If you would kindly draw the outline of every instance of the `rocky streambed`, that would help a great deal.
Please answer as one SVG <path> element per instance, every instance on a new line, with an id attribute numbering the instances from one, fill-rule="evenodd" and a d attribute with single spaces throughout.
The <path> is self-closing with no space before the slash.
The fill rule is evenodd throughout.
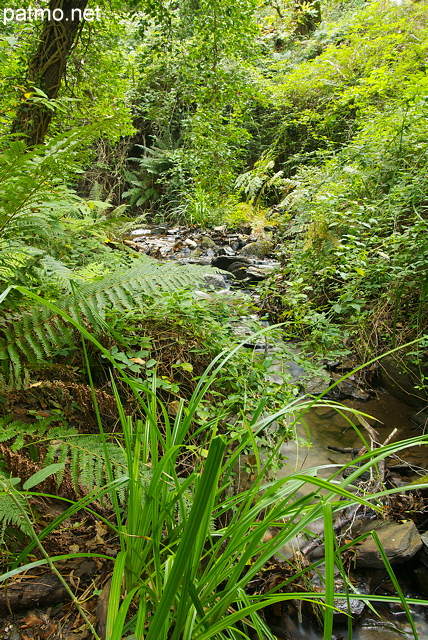
<path id="1" fill-rule="evenodd" d="M 164 260 L 175 260 L 180 263 L 210 265 L 230 273 L 235 280 L 250 284 L 262 281 L 270 274 L 279 263 L 273 259 L 272 252 L 274 248 L 274 243 L 271 238 L 272 230 L 268 227 L 263 232 L 263 237 L 258 234 L 253 234 L 250 229 L 234 232 L 228 232 L 225 226 L 216 226 L 209 234 L 204 230 L 200 229 L 192 230 L 185 227 L 175 227 L 171 229 L 161 226 L 138 229 L 132 232 L 132 239 L 125 241 L 129 246 L 154 258 Z"/>
<path id="2" fill-rule="evenodd" d="M 135 230 L 126 242 L 131 247 L 156 259 L 210 265 L 223 270 L 224 274 L 213 273 L 207 277 L 207 295 L 212 288 L 229 293 L 231 286 L 246 289 L 249 293 L 279 265 L 275 260 L 272 229 L 266 227 L 260 234 L 253 234 L 251 230 L 229 231 L 222 225 L 210 231 L 177 227 L 156 226 Z M 259 345 L 251 343 L 252 323 L 244 320 L 235 332 L 248 336 L 251 349 L 259 348 L 272 359 L 270 376 L 277 385 L 290 380 L 300 387 L 302 395 L 324 394 L 333 381 L 338 384 L 326 395 L 373 417 L 364 420 L 358 426 L 371 446 L 411 438 L 424 432 L 428 416 L 418 407 L 412 407 L 381 389 L 372 390 L 361 388 L 357 380 L 351 376 L 340 382 L 343 373 L 352 369 L 352 363 L 331 363 L 321 375 L 307 375 L 304 363 L 289 355 L 299 349 L 298 345 L 289 345 L 289 350 L 265 342 Z M 336 522 L 336 533 L 351 540 L 365 532 L 376 531 L 388 558 L 400 579 L 405 596 L 428 599 L 428 490 L 415 490 L 410 493 L 404 491 L 391 500 L 388 515 L 381 518 L 374 513 L 353 514 L 341 524 Z M 293 471 L 322 466 L 320 475 L 326 478 L 337 468 L 347 463 L 363 450 L 360 434 L 332 407 L 316 407 L 305 413 L 305 423 L 297 426 L 296 437 L 283 445 L 282 454 L 287 459 L 278 476 L 283 477 Z M 352 637 L 357 640 L 388 640 L 401 637 L 414 638 L 413 633 L 400 605 L 379 606 L 377 616 L 355 597 L 352 605 L 355 627 Z M 357 593 L 395 594 L 395 590 L 373 538 L 369 537 L 352 550 L 354 554 L 350 576 Z M 426 445 L 408 449 L 388 459 L 380 481 L 389 487 L 398 487 L 426 478 L 428 463 L 428 453 Z M 275 560 L 279 566 L 297 553 L 303 553 L 310 562 L 323 557 L 322 525 L 316 522 L 311 535 L 294 540 Z M 305 619 L 304 611 L 301 618 L 288 617 L 284 622 L 284 637 L 319 640 L 323 636 L 311 619 Z M 428 638 L 428 626 L 425 608 L 411 605 L 412 612 L 420 638 Z M 348 638 L 344 614 L 336 612 L 337 638 Z M 313 587 L 317 587 L 318 574 L 322 574 L 322 566 L 312 577 Z M 342 591 L 341 577 L 337 574 L 337 589 Z"/>

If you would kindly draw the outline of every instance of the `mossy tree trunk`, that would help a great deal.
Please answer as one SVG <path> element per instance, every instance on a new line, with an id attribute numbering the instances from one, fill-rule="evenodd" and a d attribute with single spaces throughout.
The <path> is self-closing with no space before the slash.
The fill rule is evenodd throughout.
<path id="1" fill-rule="evenodd" d="M 322 20 L 321 9 L 321 5 L 320 0 L 296 0 L 294 7 L 294 17 L 296 24 L 295 35 L 306 35 L 314 31 Z"/>
<path id="2" fill-rule="evenodd" d="M 49 4 L 49 12 L 46 16 L 37 48 L 30 61 L 26 80 L 29 93 L 36 88 L 40 89 L 51 99 L 57 98 L 62 80 L 65 74 L 67 61 L 70 53 L 83 25 L 82 16 L 89 0 L 51 0 Z M 17 111 L 16 117 L 12 127 L 12 132 L 21 135 L 30 147 L 43 142 L 53 115 L 53 111 L 41 103 L 36 103 L 30 100 L 21 103 Z M 52 16 L 62 16 L 60 20 L 55 20 Z"/>

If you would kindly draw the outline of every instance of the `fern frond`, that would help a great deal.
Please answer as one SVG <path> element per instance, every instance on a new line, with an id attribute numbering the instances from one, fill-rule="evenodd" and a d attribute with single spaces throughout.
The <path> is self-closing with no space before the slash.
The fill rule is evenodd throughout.
<path id="1" fill-rule="evenodd" d="M 95 181 L 92 185 L 89 192 L 89 200 L 102 200 L 103 196 L 103 192 L 104 190 L 101 184 L 97 181 Z"/>
<path id="2" fill-rule="evenodd" d="M 32 272 L 34 266 L 45 253 L 44 251 L 38 248 L 16 242 L 6 242 L 0 242 L 0 281 L 7 286 L 17 284 L 28 285 L 33 280 L 37 280 L 34 273 L 34 279 Z"/>
<path id="3" fill-rule="evenodd" d="M 5 465 L 14 477 L 19 477 L 23 483 L 39 469 L 58 462 L 66 463 L 66 470 L 62 469 L 39 485 L 36 490 L 63 496 L 73 499 L 93 489 L 94 486 L 102 487 L 107 482 L 105 451 L 99 434 L 80 434 L 77 429 L 67 426 L 52 426 L 52 418 L 29 424 L 19 421 L 12 421 L 10 416 L 0 420 L 1 437 L 0 455 Z M 109 442 L 106 447 L 114 478 L 120 478 L 127 473 L 127 463 L 124 451 L 119 445 Z M 30 444 L 35 445 L 40 454 L 40 460 L 34 463 L 26 453 Z"/>
<path id="4" fill-rule="evenodd" d="M 89 325 L 95 333 L 102 330 L 106 311 L 110 309 L 133 309 L 144 306 L 147 302 L 160 296 L 164 293 L 182 290 L 202 281 L 211 268 L 197 265 L 178 265 L 174 263 L 162 264 L 152 259 L 142 257 L 138 265 L 125 270 L 118 270 L 96 282 L 80 285 L 76 294 L 71 293 L 56 304 L 74 319 Z M 60 315 L 48 309 L 34 306 L 30 311 L 20 314 L 6 314 L 0 321 L 0 357 L 1 365 L 0 384 L 18 386 L 25 372 L 25 365 L 36 365 L 46 363 L 48 358 L 57 350 L 74 344 L 74 330 Z"/>
<path id="5" fill-rule="evenodd" d="M 70 293 L 72 289 L 71 285 L 71 281 L 81 281 L 81 278 L 76 277 L 73 271 L 62 262 L 49 255 L 45 255 L 41 260 L 41 264 L 45 270 L 46 278 L 43 279 L 48 285 L 49 281 L 59 284 L 66 292 Z"/>
<path id="6" fill-rule="evenodd" d="M 0 471 L 0 544 L 3 544 L 6 526 L 12 526 L 17 528 L 27 535 L 31 534 L 30 527 L 23 517 L 23 513 L 30 515 L 28 504 L 22 495 L 16 489 L 16 480 L 8 477 Z M 14 498 L 11 497 L 13 493 Z"/>

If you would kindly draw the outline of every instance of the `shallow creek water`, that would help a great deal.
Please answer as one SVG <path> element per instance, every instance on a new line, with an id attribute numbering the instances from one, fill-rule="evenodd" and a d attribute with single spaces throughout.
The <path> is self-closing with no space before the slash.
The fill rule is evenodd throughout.
<path id="1" fill-rule="evenodd" d="M 361 441 L 357 433 L 342 416 L 328 406 L 311 408 L 304 416 L 305 426 L 301 423 L 297 425 L 297 434 L 302 441 L 298 445 L 293 439 L 283 445 L 282 452 L 287 458 L 286 464 L 277 476 L 283 477 L 292 472 L 325 465 L 330 467 L 319 471 L 319 476 L 326 478 L 334 472 L 338 465 L 344 465 L 351 460 L 351 454 L 344 454 L 328 449 L 329 445 L 347 448 L 361 446 Z M 379 434 L 379 441 L 384 442 L 394 428 L 399 429 L 394 441 L 415 437 L 423 432 L 409 420 L 416 410 L 380 390 L 377 397 L 366 402 L 346 400 L 342 404 L 356 409 L 377 419 L 366 419 L 370 424 L 375 427 Z M 385 608 L 382 618 L 391 624 L 391 628 L 365 614 L 353 629 L 352 640 L 393 640 L 415 638 L 403 612 L 394 613 Z M 322 640 L 323 634 L 308 621 L 300 623 L 291 621 L 289 629 L 293 640 Z M 419 467 L 426 468 L 428 460 L 428 448 L 422 445 L 399 453 L 400 458 Z M 428 640 L 428 625 L 426 608 L 418 607 L 412 609 L 416 626 L 420 640 Z M 350 640 L 346 627 L 335 629 L 336 637 Z M 405 587 L 407 595 L 415 597 L 417 589 L 411 582 Z M 364 428 L 357 423 L 367 441 L 368 435 Z M 291 555 L 292 548 L 284 551 L 285 555 Z M 310 437 L 310 444 L 305 444 Z"/>
<path id="2" fill-rule="evenodd" d="M 281 478 L 293 471 L 329 465 L 318 473 L 322 477 L 329 477 L 334 470 L 350 461 L 351 457 L 328 449 L 329 445 L 347 448 L 362 446 L 358 433 L 333 409 L 326 406 L 313 408 L 304 415 L 305 423 L 297 426 L 297 435 L 301 442 L 298 446 L 292 439 L 283 446 L 282 453 L 288 460 L 279 474 Z M 170 229 L 162 228 L 135 230 L 129 243 L 135 249 L 162 260 L 177 260 L 181 263 L 191 262 L 208 265 L 214 256 L 225 255 L 231 260 L 240 261 L 241 247 L 257 239 L 245 234 L 228 234 L 223 227 L 215 228 L 211 235 L 215 242 L 207 243 L 205 232 L 181 228 Z M 416 411 L 384 392 L 379 392 L 376 398 L 363 403 L 354 400 L 343 403 L 373 417 L 379 421 L 368 419 L 369 423 L 377 429 L 381 444 L 396 427 L 400 432 L 395 436 L 396 441 L 421 435 L 421 430 L 408 419 Z M 390 628 L 366 616 L 356 626 L 352 634 L 353 640 L 394 640 L 415 638 L 402 612 L 393 613 L 385 608 L 383 617 L 395 628 Z M 322 640 L 324 634 L 310 622 L 290 622 L 289 632 L 294 640 Z M 423 468 L 428 468 L 428 447 L 420 447 L 400 453 L 401 458 Z M 414 618 L 420 640 L 428 640 L 428 625 L 424 609 L 414 610 Z M 337 639 L 349 640 L 347 629 L 335 629 Z M 267 266 L 271 270 L 273 263 L 263 260 L 250 260 L 257 266 Z M 417 590 L 410 585 L 406 589 L 406 593 L 413 595 Z M 228 295 L 229 284 L 225 283 L 218 288 L 224 287 L 223 292 Z M 367 432 L 359 425 L 364 437 L 369 440 Z M 303 444 L 310 439 L 310 446 Z M 248 332 L 245 326 L 243 336 Z M 193 255 L 195 247 L 198 255 Z M 279 372 L 283 366 L 280 361 Z"/>
<path id="3" fill-rule="evenodd" d="M 346 448 L 361 447 L 362 443 L 357 431 L 333 408 L 326 406 L 312 408 L 305 413 L 304 418 L 305 425 L 301 424 L 297 426 L 297 434 L 301 441 L 300 445 L 291 440 L 283 446 L 282 453 L 289 459 L 280 474 L 280 478 L 290 472 L 290 469 L 301 470 L 322 465 L 344 465 L 352 458 L 349 454 L 343 454 L 328 449 L 329 445 Z M 384 442 L 394 429 L 399 430 L 394 441 L 412 438 L 422 434 L 422 430 L 411 422 L 410 417 L 415 414 L 415 410 L 404 403 L 385 392 L 379 390 L 377 397 L 365 402 L 353 400 L 346 400 L 341 403 L 346 406 L 357 410 L 372 417 L 365 419 L 378 431 L 380 442 Z M 425 469 L 428 462 L 428 448 L 423 446 L 405 450 L 399 454 L 401 458 Z M 353 422 L 357 425 L 365 439 L 369 440 L 368 435 L 363 426 L 354 418 Z M 320 472 L 321 477 L 328 477 L 335 469 L 325 469 Z"/>

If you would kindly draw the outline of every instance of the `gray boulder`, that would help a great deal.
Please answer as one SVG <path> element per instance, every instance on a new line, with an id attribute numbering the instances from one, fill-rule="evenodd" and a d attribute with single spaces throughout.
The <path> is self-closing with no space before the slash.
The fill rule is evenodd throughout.
<path id="1" fill-rule="evenodd" d="M 204 276 L 205 285 L 209 288 L 214 289 L 218 289 L 218 290 L 227 288 L 227 283 L 225 278 L 222 274 L 210 273 Z"/>
<path id="2" fill-rule="evenodd" d="M 385 553 L 392 565 L 400 564 L 412 558 L 421 548 L 423 544 L 421 537 L 413 521 L 406 521 L 401 523 L 389 521 L 375 520 L 356 527 L 353 532 L 354 537 L 375 530 Z M 355 546 L 356 567 L 384 568 L 384 564 L 377 545 L 372 536 L 369 535 L 365 540 Z"/>

